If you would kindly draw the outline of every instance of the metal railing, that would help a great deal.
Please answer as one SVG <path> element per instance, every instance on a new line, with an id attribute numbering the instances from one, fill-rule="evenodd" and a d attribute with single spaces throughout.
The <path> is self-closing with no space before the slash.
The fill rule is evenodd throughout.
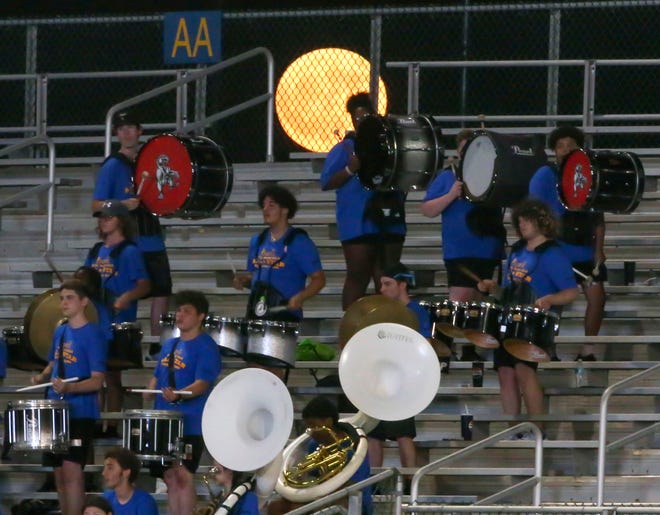
<path id="1" fill-rule="evenodd" d="M 26 139 L 19 143 L 0 149 L 0 157 L 22 149 L 38 145 L 46 145 L 48 149 L 48 176 L 47 180 L 40 184 L 26 189 L 0 202 L 0 208 L 5 207 L 19 200 L 33 196 L 43 191 L 48 191 L 47 221 L 46 238 L 46 254 L 52 251 L 53 247 L 52 237 L 53 230 L 54 197 L 55 175 L 55 146 L 52 140 L 46 135 L 40 135 Z"/>
<path id="2" fill-rule="evenodd" d="M 105 127 L 105 156 L 110 153 L 112 134 L 112 119 L 114 114 L 122 109 L 130 107 L 173 90 L 177 89 L 177 99 L 176 130 L 183 132 L 191 132 L 263 102 L 267 102 L 267 128 L 266 161 L 273 162 L 273 131 L 274 109 L 274 62 L 271 52 L 263 47 L 258 47 L 206 68 L 188 73 L 182 78 L 125 100 L 112 106 L 106 114 Z M 189 83 L 209 76 L 215 73 L 259 55 L 263 55 L 266 59 L 268 76 L 267 93 L 260 95 L 233 107 L 191 123 L 186 123 L 185 106 L 185 91 L 181 88 Z"/>
<path id="3" fill-rule="evenodd" d="M 608 387 L 604 392 L 601 398 L 600 407 L 599 434 L 597 481 L 597 501 L 598 505 L 602 505 L 604 498 L 606 453 L 658 430 L 660 423 L 656 423 L 650 426 L 609 444 L 607 444 L 607 424 L 608 406 L 610 398 L 617 392 L 654 374 L 660 370 L 660 364 L 620 381 Z"/>
<path id="4" fill-rule="evenodd" d="M 546 67 L 550 70 L 557 67 L 583 67 L 583 94 L 582 113 L 576 114 L 555 115 L 548 113 L 533 115 L 508 115 L 488 116 L 488 120 L 492 122 L 549 121 L 579 121 L 586 134 L 640 133 L 660 133 L 660 125 L 608 126 L 595 126 L 597 122 L 660 121 L 660 114 L 597 114 L 595 106 L 596 101 L 595 86 L 598 67 L 617 66 L 660 66 L 660 59 L 615 59 L 593 60 L 556 60 L 515 60 L 481 61 L 386 61 L 386 67 L 403 69 L 407 70 L 407 109 L 409 113 L 418 113 L 420 101 L 420 69 L 477 68 Z M 479 114 L 469 116 L 434 116 L 435 120 L 449 122 L 479 122 L 484 119 Z M 547 132 L 547 127 L 527 127 L 525 132 L 542 133 Z M 509 132 L 520 131 L 520 127 L 516 128 L 497 127 L 499 132 Z"/>

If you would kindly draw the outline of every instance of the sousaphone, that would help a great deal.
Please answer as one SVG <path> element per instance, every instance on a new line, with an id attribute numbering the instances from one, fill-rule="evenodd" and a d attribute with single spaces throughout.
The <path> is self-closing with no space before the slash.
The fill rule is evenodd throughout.
<path id="1" fill-rule="evenodd" d="M 339 363 L 339 376 L 341 385 L 347 397 L 360 410 L 355 416 L 343 421 L 354 426 L 359 440 L 348 463 L 326 480 L 310 486 L 301 487 L 287 482 L 288 471 L 299 468 L 301 455 L 310 445 L 310 437 L 305 433 L 292 442 L 283 452 L 283 468 L 277 479 L 276 491 L 283 497 L 293 502 L 302 503 L 312 501 L 330 493 L 341 487 L 357 470 L 367 454 L 367 442 L 366 433 L 380 420 L 401 420 L 414 416 L 426 408 L 436 396 L 440 382 L 440 366 L 435 352 L 429 342 L 414 329 L 402 324 L 387 322 L 372 324 L 360 329 L 351 336 L 342 351 Z M 325 459 L 319 468 L 325 468 L 333 459 Z"/>

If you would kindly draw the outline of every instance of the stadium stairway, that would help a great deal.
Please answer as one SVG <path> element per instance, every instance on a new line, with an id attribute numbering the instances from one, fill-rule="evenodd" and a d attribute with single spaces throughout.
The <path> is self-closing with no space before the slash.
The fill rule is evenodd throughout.
<path id="1" fill-rule="evenodd" d="M 543 503 L 594 502 L 599 399 L 607 386 L 660 362 L 659 284 L 655 283 L 660 263 L 657 244 L 660 239 L 660 216 L 656 184 L 660 169 L 659 157 L 645 157 L 646 191 L 636 212 L 625 215 L 607 214 L 606 250 L 609 272 L 605 321 L 596 342 L 599 361 L 586 363 L 588 387 L 575 387 L 575 356 L 585 339 L 582 332 L 584 301 L 582 296 L 564 311 L 556 344 L 561 361 L 539 365 L 549 414 L 532 420 L 545 425 Z M 334 345 L 342 314 L 340 303 L 344 264 L 334 222 L 334 193 L 319 190 L 317 166 L 307 159 L 283 163 L 235 164 L 234 189 L 221 213 L 201 220 L 163 219 L 175 289 L 198 288 L 209 296 L 212 312 L 219 316 L 242 317 L 247 296 L 231 287 L 232 268 L 244 269 L 249 238 L 264 226 L 256 202 L 258 188 L 266 182 L 279 181 L 295 193 L 301 207 L 293 223 L 307 231 L 318 245 L 329 282 L 323 292 L 307 303 L 299 335 Z M 452 361 L 434 402 L 418 417 L 418 466 L 471 444 L 460 437 L 460 416 L 467 408 L 474 416 L 473 441 L 481 439 L 529 417 L 514 418 L 501 415 L 496 374 L 488 352 L 483 352 L 485 367 L 483 388 L 471 386 L 471 363 Z M 46 223 L 46 196 L 41 194 L 20 205 L 0 210 L 2 245 L 0 249 L 0 327 L 20 326 L 34 298 L 57 281 L 43 259 Z M 510 485 L 519 476 L 527 476 L 533 464 L 533 441 L 504 441 L 465 462 L 461 473 L 444 470 L 423 480 L 421 493 L 437 503 L 469 503 Z M 82 262 L 88 248 L 95 242 L 95 222 L 88 211 L 96 168 L 86 167 L 59 168 L 56 175 L 68 178 L 57 187 L 52 259 L 64 276 L 73 272 Z M 657 486 L 660 472 L 658 431 L 613 452 L 607 462 L 608 500 L 625 503 L 660 503 Z M 414 293 L 420 297 L 438 299 L 446 295 L 446 275 L 443 264 L 439 221 L 424 218 L 417 209 L 424 192 L 410 192 L 407 204 L 408 235 L 402 260 L 417 272 L 419 286 Z M 608 427 L 610 438 L 617 438 L 659 421 L 658 378 L 653 378 L 613 399 Z M 4 510 L 39 487 L 47 471 L 30 454 L 0 465 L 0 505 Z M 315 394 L 336 395 L 333 389 L 316 387 L 316 378 L 336 372 L 337 362 L 299 362 L 287 382 L 294 401 L 298 430 L 301 406 Z M 44 174 L 40 171 L 20 166 L 1 170 L 0 187 L 8 194 Z M 16 386 L 28 384 L 30 373 L 10 368 L 0 392 L 0 408 L 10 399 L 38 398 L 12 392 Z M 103 451 L 118 440 L 97 440 L 95 464 L 86 470 L 99 488 Z M 124 386 L 144 386 L 154 363 L 146 361 L 144 369 L 124 371 Z M 398 465 L 396 445 L 387 445 L 384 465 Z M 141 302 L 138 315 L 143 327 L 148 328 L 149 302 Z M 223 376 L 243 367 L 242 360 L 228 358 Z M 141 400 L 127 397 L 127 407 L 142 408 Z M 154 483 L 143 473 L 143 485 L 153 491 Z M 529 496 L 517 496 L 512 502 L 529 502 Z M 145 348 L 156 339 L 146 335 L 143 342 Z M 510 243 L 515 239 L 506 215 Z M 198 490 L 203 496 L 205 489 L 199 480 Z M 42 493 L 45 498 L 54 498 L 54 493 Z M 159 505 L 164 508 L 164 497 L 160 494 Z"/>

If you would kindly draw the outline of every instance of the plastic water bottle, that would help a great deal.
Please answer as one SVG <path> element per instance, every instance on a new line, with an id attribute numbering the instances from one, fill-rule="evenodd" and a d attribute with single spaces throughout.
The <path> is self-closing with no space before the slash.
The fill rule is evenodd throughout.
<path id="1" fill-rule="evenodd" d="M 584 367 L 582 359 L 577 359 L 577 365 L 575 371 L 575 386 L 578 388 L 582 387 L 587 386 L 587 382 L 586 371 Z"/>

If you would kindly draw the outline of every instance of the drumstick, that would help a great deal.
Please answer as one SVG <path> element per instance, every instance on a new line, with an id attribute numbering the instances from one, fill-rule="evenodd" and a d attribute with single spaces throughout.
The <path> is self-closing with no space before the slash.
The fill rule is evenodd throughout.
<path id="1" fill-rule="evenodd" d="M 469 278 L 477 282 L 477 283 L 482 281 L 482 279 L 476 274 L 464 265 L 458 265 L 458 269 L 465 275 Z"/>
<path id="2" fill-rule="evenodd" d="M 52 260 L 48 251 L 46 251 L 43 255 L 43 257 L 48 265 L 55 274 L 59 281 L 62 283 L 64 282 L 64 278 L 57 268 Z"/>
<path id="3" fill-rule="evenodd" d="M 142 180 L 139 185 L 136 193 L 136 197 L 139 197 L 146 181 L 150 176 L 148 171 L 144 170 L 141 175 L 142 179 Z"/>
<path id="4" fill-rule="evenodd" d="M 53 382 L 46 382 L 48 383 L 43 383 L 35 385 L 20 388 L 15 391 L 17 392 L 22 392 L 34 390 L 46 387 L 51 387 L 53 384 Z M 62 381 L 66 383 L 79 381 L 79 377 L 73 377 L 71 378 L 63 379 Z"/>
<path id="5" fill-rule="evenodd" d="M 235 265 L 233 263 L 230 252 L 228 251 L 227 250 L 226 255 L 232 270 L 234 276 L 236 276 L 237 272 Z"/>
<path id="6" fill-rule="evenodd" d="M 588 276 L 576 269 L 577 268 L 571 267 L 574 272 L 574 273 L 585 279 L 587 287 L 588 286 L 593 282 L 593 278 L 592 276 Z"/>
<path id="7" fill-rule="evenodd" d="M 594 278 L 599 276 L 600 272 L 599 268 L 601 263 L 599 262 L 601 261 L 597 261 L 592 271 L 592 277 L 594 277 Z"/>
<path id="8" fill-rule="evenodd" d="M 131 388 L 126 391 L 130 393 L 143 393 L 162 394 L 162 390 L 154 389 L 147 389 Z M 172 392 L 172 393 L 180 395 L 191 395 L 194 393 L 190 391 L 181 390 L 177 390 Z"/>

